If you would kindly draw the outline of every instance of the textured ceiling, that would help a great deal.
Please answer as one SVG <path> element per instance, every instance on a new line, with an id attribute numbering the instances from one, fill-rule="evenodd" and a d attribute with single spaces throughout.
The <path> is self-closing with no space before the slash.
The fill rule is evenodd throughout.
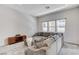
<path id="1" fill-rule="evenodd" d="M 12 4 L 14 5 L 10 4 L 12 5 L 8 4 L 10 5 L 5 5 L 11 8 L 13 8 L 24 13 L 27 13 L 34 16 L 41 16 L 46 14 L 51 13 L 62 10 L 75 7 L 79 5 L 67 4 Z M 46 7 L 49 7 L 47 10 Z"/>

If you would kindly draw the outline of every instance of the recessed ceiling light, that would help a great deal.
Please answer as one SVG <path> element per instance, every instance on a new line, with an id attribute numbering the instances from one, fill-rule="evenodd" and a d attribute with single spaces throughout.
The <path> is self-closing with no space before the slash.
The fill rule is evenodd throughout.
<path id="1" fill-rule="evenodd" d="M 47 6 L 44 8 L 48 9 L 51 7 Z"/>

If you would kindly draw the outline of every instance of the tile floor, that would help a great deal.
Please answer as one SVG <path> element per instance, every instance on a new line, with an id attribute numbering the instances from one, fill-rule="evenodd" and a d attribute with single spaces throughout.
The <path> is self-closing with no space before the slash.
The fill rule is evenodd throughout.
<path id="1" fill-rule="evenodd" d="M 2 48 L 0 48 L 0 55 L 24 55 L 24 51 L 26 48 L 26 46 L 25 48 L 23 44 L 25 43 L 21 42 L 23 43 L 19 43 L 11 46 L 7 46 Z M 79 55 L 79 46 L 77 45 L 73 45 L 68 43 L 64 43 L 64 45 L 59 54 L 60 55 Z M 16 48 L 17 48 L 17 49 L 16 50 Z"/>
<path id="2" fill-rule="evenodd" d="M 77 45 L 73 45 L 68 43 L 64 43 L 64 45 L 59 54 L 62 55 L 79 55 L 79 46 Z"/>

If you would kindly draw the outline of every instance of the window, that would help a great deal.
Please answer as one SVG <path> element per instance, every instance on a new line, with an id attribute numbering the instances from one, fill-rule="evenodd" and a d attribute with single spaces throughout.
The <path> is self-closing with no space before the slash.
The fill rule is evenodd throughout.
<path id="1" fill-rule="evenodd" d="M 49 32 L 55 32 L 55 21 L 50 21 L 48 22 L 49 28 Z"/>
<path id="2" fill-rule="evenodd" d="M 47 26 L 47 22 L 43 22 L 42 24 L 42 28 L 43 32 L 47 32 L 47 28 L 48 30 Z"/>
<path id="3" fill-rule="evenodd" d="M 43 22 L 42 25 L 43 32 L 57 32 L 64 33 L 65 31 L 65 19 L 62 19 L 60 20 L 53 21 Z"/>
<path id="4" fill-rule="evenodd" d="M 65 19 L 63 20 L 58 20 L 56 21 L 57 27 L 57 32 L 61 32 L 64 33 L 65 31 Z"/>

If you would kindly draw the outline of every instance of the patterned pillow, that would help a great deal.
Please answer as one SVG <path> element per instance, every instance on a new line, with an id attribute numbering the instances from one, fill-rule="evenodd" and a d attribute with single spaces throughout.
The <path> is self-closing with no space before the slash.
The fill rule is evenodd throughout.
<path id="1" fill-rule="evenodd" d="M 47 37 L 53 39 L 56 41 L 59 37 L 59 35 L 51 35 Z"/>
<path id="2" fill-rule="evenodd" d="M 47 46 L 48 45 L 43 42 L 47 39 L 47 37 L 39 36 L 35 36 L 37 37 L 33 37 L 32 46 L 36 47 L 34 48 L 39 48 Z"/>

